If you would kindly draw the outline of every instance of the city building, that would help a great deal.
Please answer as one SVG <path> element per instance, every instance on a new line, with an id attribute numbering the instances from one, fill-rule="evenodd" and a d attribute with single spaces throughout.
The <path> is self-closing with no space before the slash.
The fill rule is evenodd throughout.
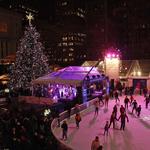
<path id="1" fill-rule="evenodd" d="M 150 57 L 149 47 L 150 35 L 150 28 L 149 17 L 150 1 L 146 0 L 142 1 L 138 0 L 134 0 L 130 1 L 126 0 L 122 1 L 121 0 L 117 0 L 112 2 L 112 12 L 111 17 L 115 24 L 117 33 L 117 39 L 116 44 L 118 48 L 122 50 L 122 55 L 124 59 L 142 59 L 149 59 Z"/>
<path id="2" fill-rule="evenodd" d="M 57 30 L 56 33 L 57 40 L 55 52 L 55 63 L 57 64 L 66 66 L 67 65 L 75 65 L 81 64 L 86 60 L 87 56 L 86 40 L 87 36 L 86 31 L 86 18 L 85 5 L 84 1 L 76 0 L 58 0 L 55 5 L 56 9 L 55 18 Z"/>
<path id="3" fill-rule="evenodd" d="M 115 39 L 116 41 L 115 34 L 114 25 L 112 20 L 111 20 L 110 16 L 112 9 L 108 0 L 87 0 L 86 2 L 87 20 L 87 46 L 89 59 L 92 60 L 99 59 L 103 57 L 103 53 L 105 50 L 106 49 L 111 46 L 115 46 Z"/>
<path id="4" fill-rule="evenodd" d="M 18 42 L 19 39 L 22 33 L 22 29 L 21 20 L 22 18 L 20 14 L 6 10 L 2 8 L 0 8 L 0 59 L 2 64 L 3 60 L 4 59 L 9 55 L 11 55 L 15 53 L 17 48 Z"/>

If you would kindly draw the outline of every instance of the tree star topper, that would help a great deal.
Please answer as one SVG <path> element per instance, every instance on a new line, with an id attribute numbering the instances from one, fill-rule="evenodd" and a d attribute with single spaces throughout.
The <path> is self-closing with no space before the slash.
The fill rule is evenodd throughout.
<path id="1" fill-rule="evenodd" d="M 31 22 L 34 18 L 32 14 L 30 12 L 27 16 L 26 14 L 27 20 L 29 20 L 29 25 L 31 25 Z"/>

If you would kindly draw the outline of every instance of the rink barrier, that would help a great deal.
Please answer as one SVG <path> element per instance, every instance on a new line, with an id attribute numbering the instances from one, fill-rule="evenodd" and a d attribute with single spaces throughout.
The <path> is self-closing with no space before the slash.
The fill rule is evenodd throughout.
<path id="1" fill-rule="evenodd" d="M 54 118 L 51 124 L 51 130 L 53 135 L 57 141 L 61 149 L 62 150 L 73 150 L 73 148 L 72 148 L 66 144 L 56 136 L 54 132 L 55 128 L 56 128 L 60 127 L 58 125 L 58 118 Z M 98 100 L 98 98 L 95 98 L 83 104 L 79 105 L 80 110 L 80 114 L 83 116 L 87 114 L 87 111 L 86 110 L 91 107 L 92 109 L 94 102 Z M 68 117 L 68 111 L 65 111 L 59 114 L 60 118 L 59 116 L 60 124 L 60 126 L 62 121 L 67 119 Z M 76 109 L 74 106 L 71 110 L 71 116 L 69 117 L 74 117 L 72 116 L 76 114 Z"/>

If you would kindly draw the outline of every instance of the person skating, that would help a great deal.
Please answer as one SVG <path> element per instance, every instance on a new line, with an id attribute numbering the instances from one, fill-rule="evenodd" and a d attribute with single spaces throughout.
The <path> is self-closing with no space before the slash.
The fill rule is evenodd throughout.
<path id="1" fill-rule="evenodd" d="M 113 123 L 113 127 L 115 130 L 115 120 L 116 122 L 115 113 L 113 111 L 110 118 L 110 120 L 109 129 L 112 123 Z"/>
<path id="2" fill-rule="evenodd" d="M 121 118 L 121 123 L 120 130 L 124 129 L 123 130 L 125 129 L 125 127 L 126 118 L 128 123 L 129 121 L 128 117 L 125 112 L 123 113 L 122 113 L 118 119 L 118 122 Z"/>
<path id="3" fill-rule="evenodd" d="M 67 140 L 67 136 L 68 126 L 66 121 L 63 121 L 63 124 L 61 125 L 62 131 L 62 140 Z"/>
<path id="4" fill-rule="evenodd" d="M 108 108 L 109 97 L 106 93 L 105 100 L 105 107 Z"/>
<path id="5" fill-rule="evenodd" d="M 79 113 L 77 115 L 76 113 L 75 119 L 76 123 L 76 127 L 79 128 L 79 124 L 81 120 L 81 117 Z"/>
<path id="6" fill-rule="evenodd" d="M 123 105 L 121 105 L 120 110 L 120 114 L 123 114 L 125 111 L 125 107 L 124 109 Z"/>
<path id="7" fill-rule="evenodd" d="M 98 96 L 99 102 L 100 105 L 100 101 L 104 106 L 103 98 L 103 94 L 101 94 Z"/>
<path id="8" fill-rule="evenodd" d="M 125 110 L 128 109 L 129 98 L 126 96 L 124 100 L 125 108 Z"/>
<path id="9" fill-rule="evenodd" d="M 94 140 L 92 142 L 91 146 L 91 150 L 98 150 L 99 146 L 100 148 L 100 144 L 99 137 L 97 135 Z"/>
<path id="10" fill-rule="evenodd" d="M 148 103 L 149 105 L 150 100 L 148 96 L 146 96 L 145 101 L 145 105 L 147 109 L 148 107 Z"/>
<path id="11" fill-rule="evenodd" d="M 139 118 L 141 111 L 141 106 L 140 104 L 137 108 L 136 113 L 137 111 L 137 115 Z"/>
<path id="12" fill-rule="evenodd" d="M 107 120 L 104 128 L 104 137 L 106 132 L 107 137 L 108 136 L 109 124 L 109 122 Z"/>
<path id="13" fill-rule="evenodd" d="M 114 115 L 115 113 L 115 118 L 117 118 L 117 114 L 118 108 L 117 110 L 117 105 L 114 105 L 113 109 Z"/>
<path id="14" fill-rule="evenodd" d="M 132 94 L 130 97 L 130 106 L 131 106 L 134 100 L 134 98 Z"/>
<path id="15" fill-rule="evenodd" d="M 94 102 L 95 108 L 95 115 L 98 115 L 99 111 L 99 102 L 97 101 Z"/>
<path id="16" fill-rule="evenodd" d="M 137 103 L 135 99 L 132 104 L 133 106 L 132 111 L 132 115 L 133 113 L 134 109 L 136 112 L 137 107 Z"/>
<path id="17" fill-rule="evenodd" d="M 116 90 L 114 94 L 115 98 L 117 104 L 117 100 L 118 101 L 120 102 L 119 95 L 117 91 Z"/>

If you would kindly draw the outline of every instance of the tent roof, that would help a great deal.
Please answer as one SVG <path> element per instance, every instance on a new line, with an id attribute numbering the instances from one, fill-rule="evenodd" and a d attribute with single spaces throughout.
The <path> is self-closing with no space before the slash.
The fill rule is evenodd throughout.
<path id="1" fill-rule="evenodd" d="M 135 71 L 139 71 L 141 72 L 141 76 L 149 77 L 150 75 L 150 59 L 148 60 L 120 60 L 120 69 L 119 76 L 125 77 L 132 76 L 133 76 L 133 72 Z M 94 66 L 96 63 L 96 61 L 86 61 L 81 65 L 84 66 Z M 104 71 L 104 62 L 100 62 L 102 63 L 99 63 L 98 67 L 97 65 L 98 68 L 101 72 Z"/>
<path id="2" fill-rule="evenodd" d="M 57 71 L 38 78 L 37 79 L 32 81 L 33 84 L 47 84 L 49 83 L 54 84 L 58 84 L 73 85 L 78 86 L 82 85 L 82 81 L 83 81 L 85 77 L 92 67 L 85 67 L 73 66 L 69 66 L 71 67 L 67 67 Z M 100 74 L 97 70 L 97 68 L 93 68 L 89 75 L 89 77 L 93 76 L 94 75 L 100 75 Z"/>

